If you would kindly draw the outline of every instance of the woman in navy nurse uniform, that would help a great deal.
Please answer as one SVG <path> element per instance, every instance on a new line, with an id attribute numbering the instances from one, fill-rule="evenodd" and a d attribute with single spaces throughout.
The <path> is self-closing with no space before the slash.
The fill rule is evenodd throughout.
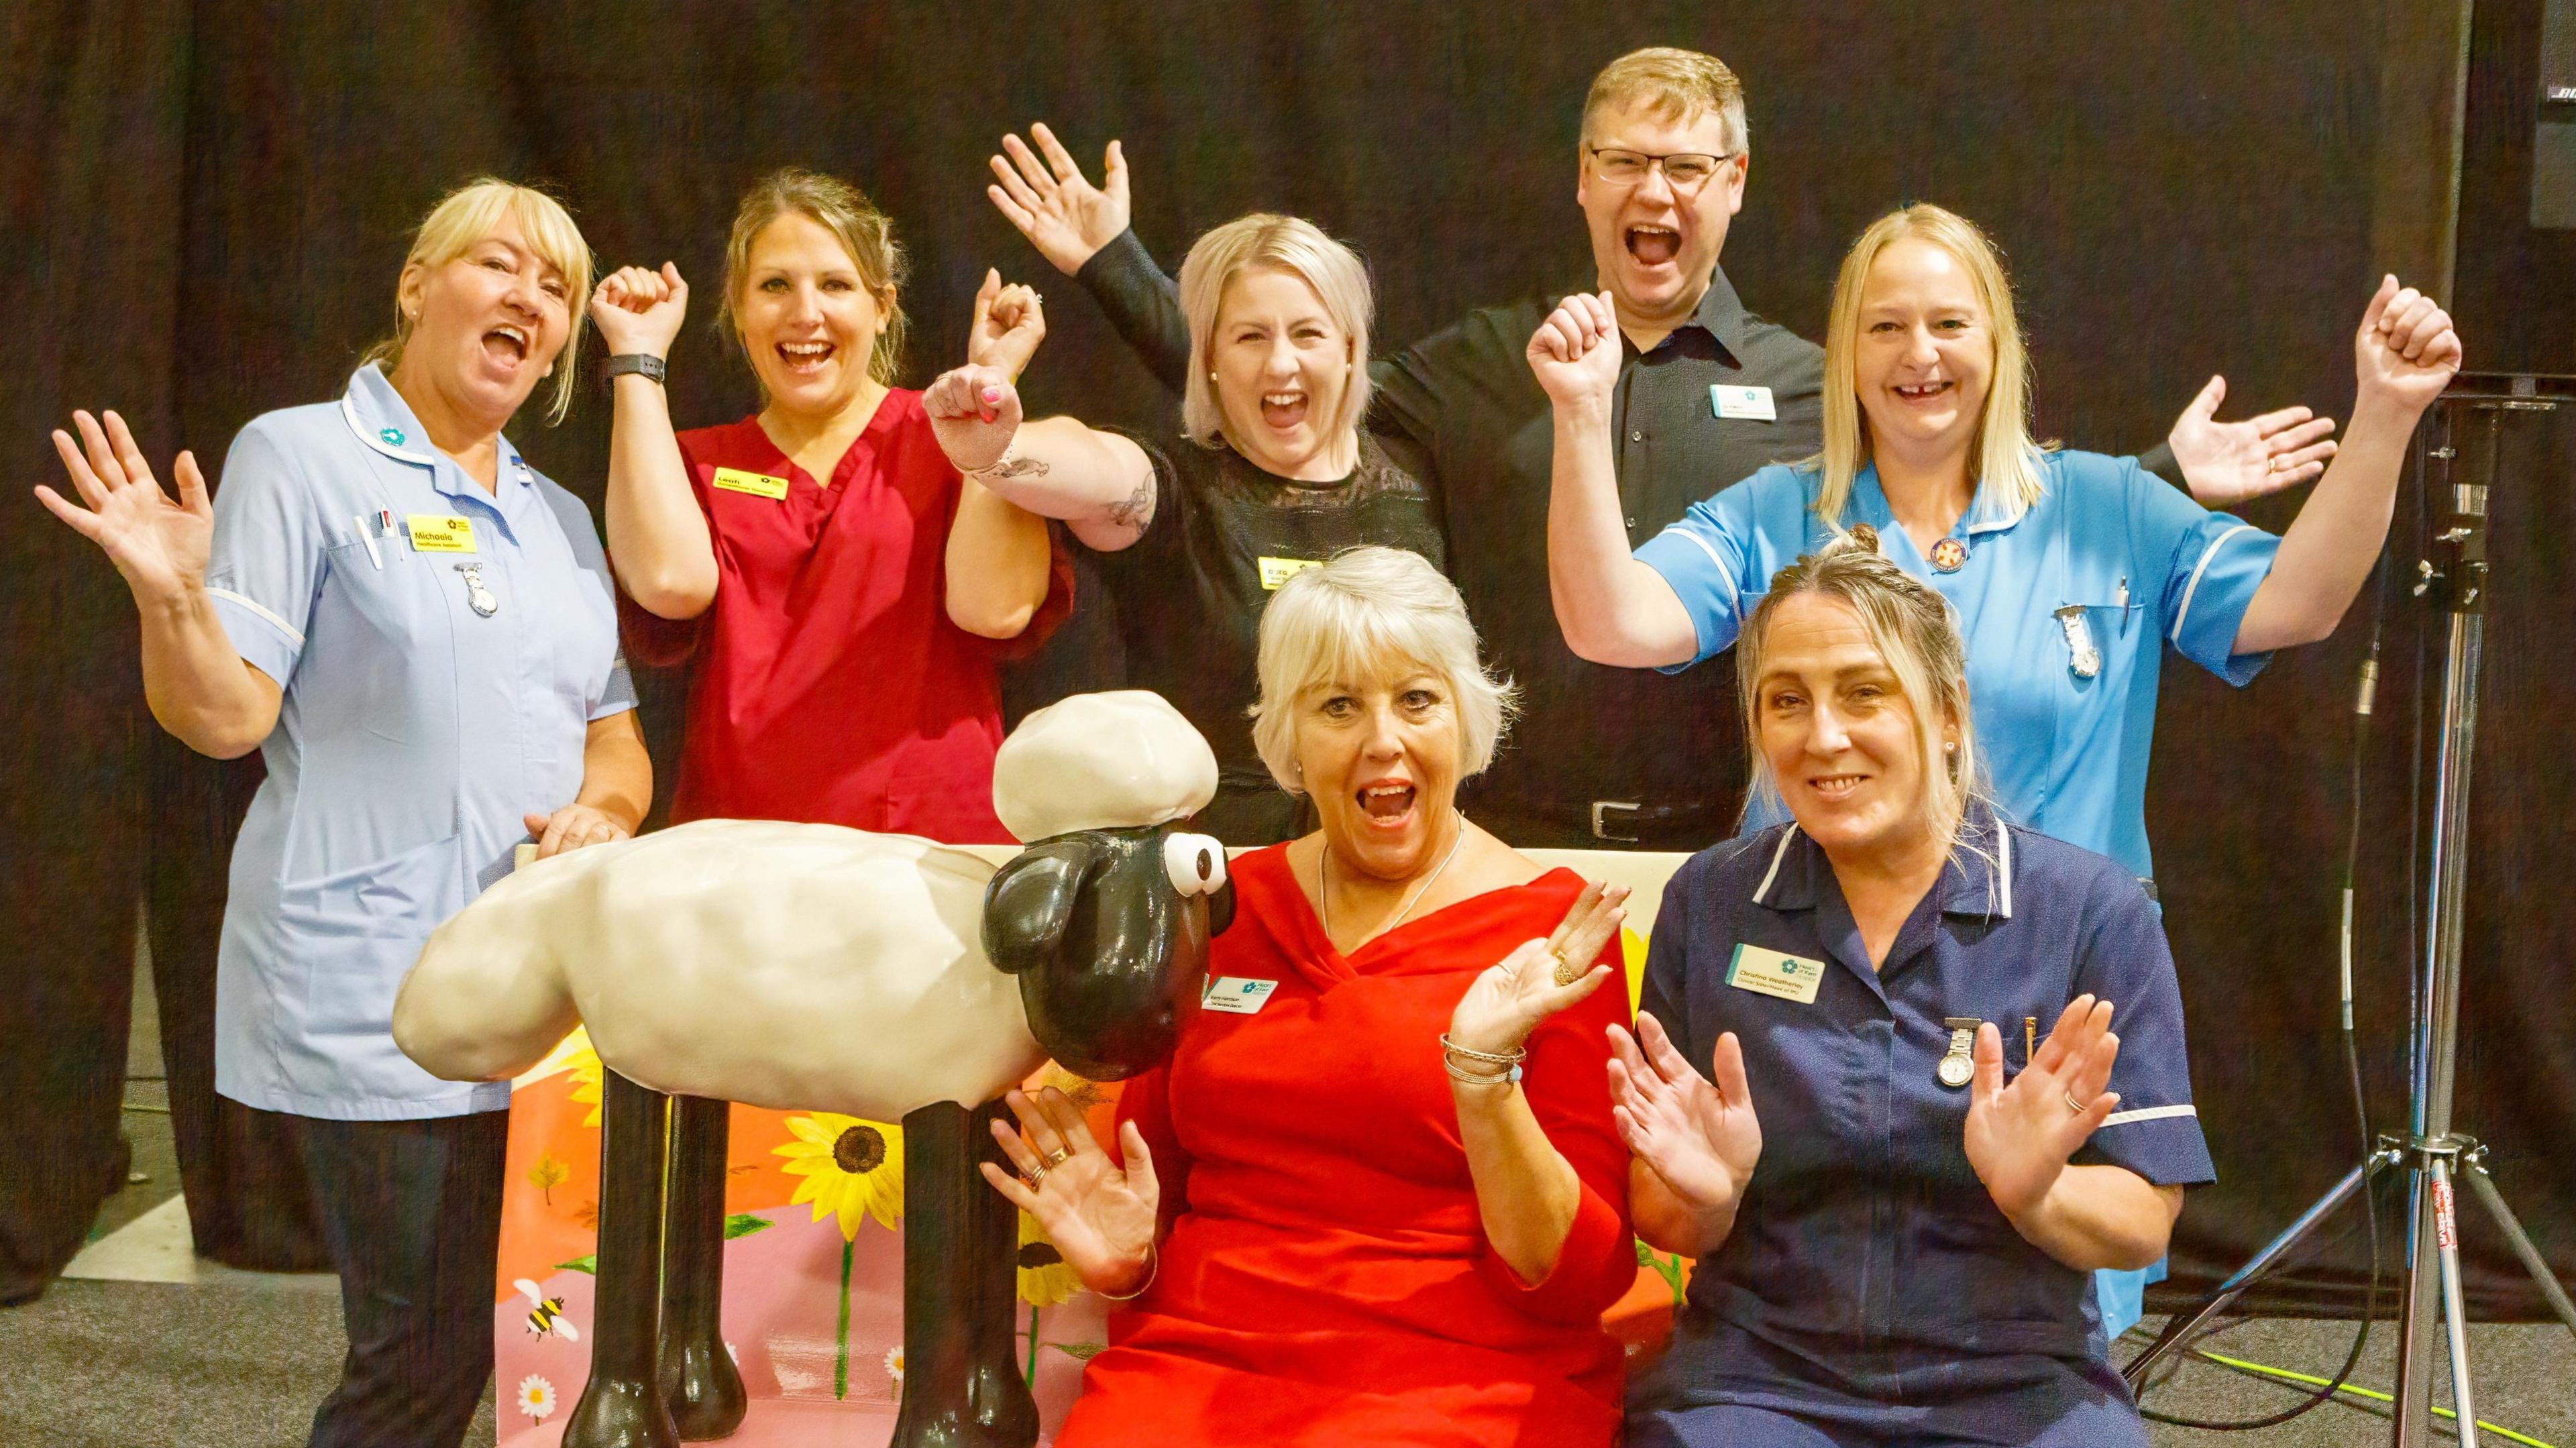
<path id="1" fill-rule="evenodd" d="M 2029 427 L 2030 363 L 1998 252 L 1971 221 L 1920 203 L 1885 215 L 1856 241 L 1839 273 L 1828 326 L 1822 452 L 1802 463 L 1771 466 L 1693 506 L 1681 521 L 1630 553 L 1613 474 L 1608 417 L 1618 370 L 1617 335 L 1601 298 L 1570 297 L 1531 340 L 1530 363 L 1555 404 L 1555 463 L 1549 546 L 1554 607 L 1573 651 L 1598 663 L 1679 669 L 1726 649 L 1774 572 L 1853 522 L 1872 526 L 1889 555 L 1956 606 L 1996 803 L 2010 819 L 2115 859 L 2145 881 L 2153 878 L 2143 805 L 2165 646 L 2237 685 L 2248 683 L 2276 650 L 2329 636 L 2369 573 L 2386 533 L 2406 447 L 2418 417 L 2461 364 L 2461 344 L 2442 308 L 2388 277 L 2370 302 L 2355 338 L 2356 397 L 2343 444 L 2288 532 L 2278 537 L 2200 506 L 2125 459 L 2035 446 Z M 2103 1302 L 2114 1334 L 2136 1320 L 2147 1273 L 2106 1276 Z"/>
<path id="2" fill-rule="evenodd" d="M 397 283 L 397 326 L 333 401 L 263 414 L 235 439 L 214 504 L 189 453 L 177 459 L 178 503 L 162 492 L 121 419 L 75 414 L 82 441 L 53 434 L 84 507 L 39 487 L 43 503 L 104 550 L 127 580 L 141 613 L 145 694 L 157 720 L 195 750 L 227 759 L 260 748 L 268 770 L 233 851 L 218 967 L 216 1089 L 247 1106 L 292 1116 L 341 1288 L 350 1342 L 341 1382 L 314 1417 L 316 1448 L 454 1448 L 491 1371 L 491 1328 L 508 1084 L 438 1081 L 401 1056 L 390 1034 L 394 994 L 430 931 L 508 867 L 516 844 L 534 835 L 542 856 L 631 834 L 652 786 L 617 637 L 606 561 L 585 505 L 528 466 L 500 429 L 549 376 L 557 419 L 569 400 L 591 255 L 567 213 L 543 193 L 486 179 L 448 195 L 421 225 Z"/>
<path id="3" fill-rule="evenodd" d="M 1613 1116 L 1632 1153 L 1629 1200 L 1641 1238 L 1699 1259 L 1669 1352 L 1630 1392 L 1629 1444 L 1759 1448 L 1975 1443 L 2057 1448 L 2144 1448 L 2147 1440 L 2124 1382 L 2110 1364 L 2089 1274 L 2159 1259 L 2187 1186 L 2214 1179 L 2191 1099 L 2180 995 L 2158 915 L 2133 874 L 2115 861 L 2000 819 L 1980 794 L 1963 643 L 1941 596 L 1885 557 L 1865 525 L 1779 573 L 1745 625 L 1738 660 L 1758 787 L 1776 793 L 1792 821 L 1698 854 L 1671 879 L 1648 956 L 1637 1039 L 1611 1027 Z"/>

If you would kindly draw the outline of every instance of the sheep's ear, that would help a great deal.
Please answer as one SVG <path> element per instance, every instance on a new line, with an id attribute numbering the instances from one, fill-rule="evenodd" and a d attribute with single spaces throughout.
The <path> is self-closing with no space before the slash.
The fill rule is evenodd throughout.
<path id="1" fill-rule="evenodd" d="M 1206 907 L 1207 912 L 1208 934 L 1211 939 L 1224 933 L 1233 921 L 1236 903 L 1234 882 L 1230 878 L 1208 897 Z"/>
<path id="2" fill-rule="evenodd" d="M 1056 950 L 1069 924 L 1086 869 L 1084 860 L 1052 849 L 1034 848 L 1006 863 L 987 885 L 981 932 L 987 957 L 997 969 L 1014 976 L 1039 967 Z"/>

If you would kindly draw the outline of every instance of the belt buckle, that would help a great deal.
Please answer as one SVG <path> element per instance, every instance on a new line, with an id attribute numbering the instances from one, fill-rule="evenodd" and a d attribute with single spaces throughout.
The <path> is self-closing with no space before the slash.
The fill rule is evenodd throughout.
<path id="1" fill-rule="evenodd" d="M 1607 811 L 1626 811 L 1632 816 L 1643 809 L 1641 802 L 1627 801 L 1595 800 L 1590 807 L 1591 832 L 1597 839 L 1619 843 L 1637 843 L 1640 839 L 1639 835 L 1612 833 L 1606 816 Z"/>

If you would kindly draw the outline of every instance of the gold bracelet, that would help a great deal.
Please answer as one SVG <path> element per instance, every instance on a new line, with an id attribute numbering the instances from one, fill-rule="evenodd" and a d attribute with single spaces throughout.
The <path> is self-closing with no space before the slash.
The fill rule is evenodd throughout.
<path id="1" fill-rule="evenodd" d="M 1501 1065 L 1517 1065 L 1526 1060 L 1527 1052 L 1526 1047 L 1517 1047 L 1507 1053 L 1487 1053 L 1464 1047 L 1453 1042 L 1447 1033 L 1443 1032 L 1438 1039 L 1445 1053 L 1452 1056 Z"/>
<path id="2" fill-rule="evenodd" d="M 1158 1272 L 1159 1264 L 1156 1244 L 1149 1240 L 1148 1257 L 1148 1270 L 1144 1279 L 1136 1289 L 1126 1294 L 1095 1293 L 1105 1300 L 1116 1302 L 1133 1301 L 1150 1288 Z"/>

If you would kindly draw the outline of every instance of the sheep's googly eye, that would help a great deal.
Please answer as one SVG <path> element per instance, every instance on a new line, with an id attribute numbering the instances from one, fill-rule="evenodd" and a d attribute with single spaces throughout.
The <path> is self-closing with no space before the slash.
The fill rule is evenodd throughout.
<path id="1" fill-rule="evenodd" d="M 1225 850 L 1213 837 L 1198 834 L 1174 833 L 1165 838 L 1163 849 L 1167 875 L 1174 888 L 1185 898 L 1211 895 L 1225 884 L 1227 876 Z"/>

